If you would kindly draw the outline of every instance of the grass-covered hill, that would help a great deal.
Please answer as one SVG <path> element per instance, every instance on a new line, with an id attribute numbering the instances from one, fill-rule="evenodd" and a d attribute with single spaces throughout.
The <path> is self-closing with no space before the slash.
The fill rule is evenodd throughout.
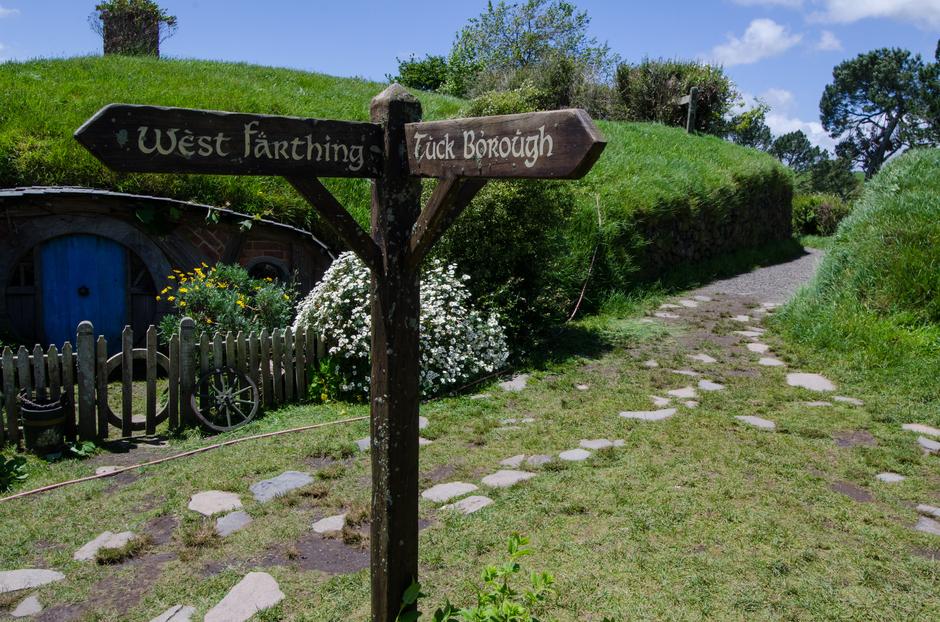
<path id="1" fill-rule="evenodd" d="M 866 373 L 875 373 L 884 382 L 909 386 L 914 394 L 934 393 L 940 368 L 940 149 L 911 151 L 893 161 L 866 185 L 865 192 L 849 216 L 842 222 L 814 281 L 782 312 L 779 320 L 795 340 L 831 353 Z"/>

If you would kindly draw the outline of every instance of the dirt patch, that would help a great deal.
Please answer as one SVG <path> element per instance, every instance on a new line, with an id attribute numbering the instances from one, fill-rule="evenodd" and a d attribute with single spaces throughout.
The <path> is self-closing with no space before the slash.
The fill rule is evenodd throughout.
<path id="1" fill-rule="evenodd" d="M 150 536 L 154 545 L 161 545 L 170 541 L 178 525 L 178 521 L 176 517 L 172 515 L 166 515 L 153 518 L 147 522 L 142 531 Z"/>
<path id="2" fill-rule="evenodd" d="M 872 502 L 875 500 L 868 491 L 852 483 L 843 481 L 837 481 L 830 484 L 830 489 L 834 491 L 848 496 L 857 502 L 866 503 Z"/>
<path id="3" fill-rule="evenodd" d="M 912 550 L 912 554 L 916 556 L 921 557 L 933 561 L 940 561 L 940 549 L 932 549 L 916 548 Z"/>
<path id="4" fill-rule="evenodd" d="M 347 545 L 340 539 L 322 537 L 318 534 L 311 532 L 300 539 L 290 547 L 273 551 L 264 556 L 258 565 L 263 566 L 293 566 L 303 570 L 316 570 L 330 574 L 348 574 L 368 569 L 370 564 L 370 553 L 368 549 Z"/>
<path id="5" fill-rule="evenodd" d="M 842 431 L 834 433 L 833 438 L 837 446 L 848 448 L 859 446 L 873 447 L 878 445 L 877 440 L 869 432 L 862 430 L 856 430 L 852 431 Z"/>
<path id="6" fill-rule="evenodd" d="M 457 469 L 452 465 L 441 465 L 431 470 L 421 474 L 421 479 L 426 480 L 432 483 L 437 483 L 452 478 Z"/>

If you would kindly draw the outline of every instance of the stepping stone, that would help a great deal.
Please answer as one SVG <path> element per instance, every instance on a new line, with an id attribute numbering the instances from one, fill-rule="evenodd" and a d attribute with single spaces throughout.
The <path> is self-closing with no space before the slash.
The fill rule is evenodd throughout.
<path id="1" fill-rule="evenodd" d="M 42 611 L 43 607 L 36 596 L 32 595 L 20 602 L 10 615 L 15 618 L 20 618 L 34 615 Z"/>
<path id="2" fill-rule="evenodd" d="M 649 421 L 659 421 L 670 417 L 676 414 L 677 410 L 676 408 L 669 408 L 652 411 L 627 411 L 619 413 L 619 416 L 628 419 L 635 419 Z"/>
<path id="3" fill-rule="evenodd" d="M 548 463 L 553 461 L 553 457 L 546 455 L 533 455 L 526 459 L 526 464 L 533 466 L 541 466 Z"/>
<path id="4" fill-rule="evenodd" d="M 902 429 L 913 432 L 930 436 L 935 436 L 940 437 L 940 429 L 925 425 L 916 423 L 902 424 Z"/>
<path id="5" fill-rule="evenodd" d="M 438 484 L 422 492 L 422 497 L 431 501 L 438 502 L 444 502 L 456 497 L 462 496 L 479 489 L 473 484 L 458 481 L 453 482 Z"/>
<path id="6" fill-rule="evenodd" d="M 500 422 L 504 425 L 527 424 L 535 422 L 535 419 L 531 417 L 526 417 L 524 418 L 510 418 L 504 419 Z"/>
<path id="7" fill-rule="evenodd" d="M 650 395 L 651 399 L 655 407 L 664 407 L 668 406 L 671 402 L 671 398 L 659 397 L 661 396 Z"/>
<path id="8" fill-rule="evenodd" d="M 697 408 L 699 404 L 700 403 L 694 400 L 687 400 L 683 402 L 684 403 L 682 404 L 689 408 Z"/>
<path id="9" fill-rule="evenodd" d="M 680 316 L 676 314 L 668 312 L 657 312 L 653 314 L 655 317 L 663 319 L 678 319 Z"/>
<path id="10" fill-rule="evenodd" d="M 698 361 L 702 363 L 709 364 L 717 362 L 717 360 L 711 356 L 703 353 L 699 353 L 701 354 L 689 355 L 688 358 Z"/>
<path id="11" fill-rule="evenodd" d="M 250 490 L 253 494 L 255 499 L 261 503 L 266 503 L 279 496 L 286 494 L 291 491 L 307 485 L 313 482 L 313 477 L 308 473 L 296 471 L 287 471 L 275 477 L 258 482 L 250 486 Z"/>
<path id="12" fill-rule="evenodd" d="M 673 397 L 679 398 L 683 398 L 688 399 L 694 398 L 698 395 L 694 387 L 684 387 L 682 388 L 668 391 L 667 394 Z"/>
<path id="13" fill-rule="evenodd" d="M 672 373 L 689 377 L 697 377 L 702 374 L 693 370 L 681 369 L 683 370 L 672 370 Z"/>
<path id="14" fill-rule="evenodd" d="M 731 318 L 731 319 L 735 321 L 740 322 L 747 323 L 751 321 L 751 317 L 747 315 L 737 315 Z"/>
<path id="15" fill-rule="evenodd" d="M 429 425 L 429 421 L 426 417 L 422 416 L 419 416 L 418 421 L 418 426 L 419 430 L 421 430 L 426 429 Z"/>
<path id="16" fill-rule="evenodd" d="M 754 339 L 761 336 L 762 332 L 751 330 L 745 330 L 741 331 L 734 331 L 734 334 L 749 338 Z"/>
<path id="17" fill-rule="evenodd" d="M 459 501 L 441 507 L 441 510 L 451 511 L 456 511 L 466 515 L 471 514 L 492 504 L 493 500 L 488 497 L 480 495 L 472 495 Z"/>
<path id="18" fill-rule="evenodd" d="M 810 390 L 822 392 L 834 391 L 836 388 L 832 382 L 821 375 L 812 373 L 788 373 L 786 381 L 789 386 L 804 388 Z"/>
<path id="19" fill-rule="evenodd" d="M 206 516 L 210 516 L 217 513 L 239 509 L 243 507 L 239 495 L 231 492 L 217 491 L 213 490 L 196 493 L 192 496 L 188 506 L 190 510 L 195 511 Z"/>
<path id="20" fill-rule="evenodd" d="M 195 607 L 180 605 L 176 605 L 168 609 L 158 617 L 152 619 L 150 622 L 190 622 L 196 611 Z"/>
<path id="21" fill-rule="evenodd" d="M 250 572 L 238 584 L 234 586 L 222 600 L 205 615 L 204 622 L 244 622 L 252 617 L 256 613 L 274 606 L 285 597 L 276 580 L 269 574 L 262 572 Z"/>
<path id="22" fill-rule="evenodd" d="M 927 453 L 932 454 L 940 453 L 940 442 L 935 441 L 922 436 L 919 436 L 917 440 L 922 449 Z"/>
<path id="23" fill-rule="evenodd" d="M 771 302 L 764 302 L 760 304 L 764 309 L 771 310 L 778 308 L 780 305 L 779 303 Z"/>
<path id="24" fill-rule="evenodd" d="M 580 448 L 559 452 L 559 459 L 566 461 L 583 461 L 590 457 L 593 454 L 591 452 L 581 448 Z"/>
<path id="25" fill-rule="evenodd" d="M 679 305 L 670 303 L 662 303 L 659 308 L 662 309 L 678 309 L 683 308 Z"/>
<path id="26" fill-rule="evenodd" d="M 639 320 L 640 323 L 649 324 L 655 323 L 654 322 L 652 319 L 648 318 L 643 318 Z"/>
<path id="27" fill-rule="evenodd" d="M 712 298 L 708 296 L 702 295 L 695 295 L 697 296 L 693 296 L 693 299 L 700 302 L 711 302 Z"/>
<path id="28" fill-rule="evenodd" d="M 925 504 L 921 504 L 916 507 L 917 512 L 928 517 L 940 519 L 940 508 L 933 506 Z"/>
<path id="29" fill-rule="evenodd" d="M 757 327 L 749 326 L 744 327 L 747 331 L 759 333 L 757 334 L 762 335 L 767 332 L 766 331 L 765 329 Z"/>
<path id="30" fill-rule="evenodd" d="M 771 367 L 776 367 L 785 366 L 784 362 L 776 358 L 772 357 L 761 357 L 758 362 L 759 365 Z"/>
<path id="31" fill-rule="evenodd" d="M 119 470 L 124 467 L 108 465 L 99 467 L 95 471 L 96 476 L 108 475 L 115 472 Z"/>
<path id="32" fill-rule="evenodd" d="M 525 389 L 530 376 L 529 374 L 518 374 L 510 380 L 500 383 L 498 386 L 505 391 L 510 392 L 519 392 Z"/>
<path id="33" fill-rule="evenodd" d="M 509 467 L 514 468 L 518 467 L 523 462 L 525 458 L 525 454 L 519 454 L 503 460 L 499 463 L 501 466 L 505 466 Z"/>
<path id="34" fill-rule="evenodd" d="M 883 472 L 876 475 L 875 478 L 880 481 L 887 483 L 896 483 L 906 480 L 905 476 L 896 473 L 888 472 Z"/>
<path id="35" fill-rule="evenodd" d="M 747 424 L 763 429 L 772 430 L 776 427 L 774 422 L 755 416 L 736 416 L 737 419 Z"/>
<path id="36" fill-rule="evenodd" d="M 930 518 L 921 516 L 918 520 L 914 527 L 914 529 L 921 532 L 940 536 L 940 523 Z"/>
<path id="37" fill-rule="evenodd" d="M 22 590 L 41 586 L 64 579 L 64 575 L 60 572 L 43 569 L 20 569 L 18 570 L 0 571 L 0 594 Z"/>
<path id="38" fill-rule="evenodd" d="M 535 477 L 535 473 L 513 470 L 501 470 L 485 477 L 481 480 L 484 485 L 497 488 L 507 488 L 521 482 Z"/>
<path id="39" fill-rule="evenodd" d="M 243 529 L 252 523 L 253 518 L 245 512 L 240 510 L 225 515 L 216 520 L 215 530 L 220 537 L 225 537 Z"/>
<path id="40" fill-rule="evenodd" d="M 831 402 L 825 401 L 808 401 L 803 404 L 809 407 L 829 407 L 833 405 Z"/>
<path id="41" fill-rule="evenodd" d="M 105 531 L 97 537 L 84 545 L 73 554 L 73 559 L 77 561 L 89 561 L 94 559 L 100 550 L 117 549 L 124 547 L 135 537 L 134 533 L 129 531 L 121 532 L 116 534 L 109 531 Z"/>
<path id="42" fill-rule="evenodd" d="M 585 384 L 574 384 L 575 388 L 580 391 L 586 391 L 589 389 L 589 385 Z"/>
<path id="43" fill-rule="evenodd" d="M 746 345 L 747 349 L 752 352 L 756 353 L 761 354 L 765 353 L 769 351 L 769 346 L 765 344 L 757 342 L 752 342 L 747 344 Z"/>
<path id="44" fill-rule="evenodd" d="M 582 448 L 592 450 L 598 450 L 613 447 L 614 443 L 607 439 L 582 439 L 578 445 Z"/>
<path id="45" fill-rule="evenodd" d="M 322 534 L 340 531 L 345 527 L 347 513 L 340 514 L 324 518 L 317 521 L 312 524 L 312 529 L 315 533 Z"/>
<path id="46" fill-rule="evenodd" d="M 856 398 L 843 396 L 836 396 L 832 398 L 835 401 L 845 403 L 856 406 L 863 406 L 864 402 L 861 400 Z M 936 432 L 940 435 L 940 429 Z"/>
<path id="47" fill-rule="evenodd" d="M 429 445 L 433 443 L 434 442 L 430 440 L 423 437 L 419 437 L 418 442 L 419 447 L 421 447 Z"/>
<path id="48" fill-rule="evenodd" d="M 696 308 L 699 306 L 698 302 L 693 300 L 683 299 L 684 300 L 679 300 L 679 304 L 683 307 L 690 308 Z"/>
<path id="49" fill-rule="evenodd" d="M 649 368 L 655 368 L 659 367 L 659 365 L 657 361 L 651 359 L 643 362 L 643 366 Z"/>
<path id="50" fill-rule="evenodd" d="M 613 441 L 612 442 L 613 447 L 621 448 L 625 446 L 625 440 L 621 439 L 617 439 Z"/>
<path id="51" fill-rule="evenodd" d="M 360 452 L 370 451 L 371 441 L 370 437 L 366 437 L 361 439 L 356 440 L 355 443 Z"/>
<path id="52" fill-rule="evenodd" d="M 491 395 L 486 393 L 482 393 L 480 394 L 475 394 L 470 396 L 470 399 L 475 400 L 487 399 L 491 397 Z"/>
<path id="53" fill-rule="evenodd" d="M 698 384 L 698 388 L 704 391 L 720 391 L 724 389 L 725 385 L 708 380 L 701 380 Z"/>

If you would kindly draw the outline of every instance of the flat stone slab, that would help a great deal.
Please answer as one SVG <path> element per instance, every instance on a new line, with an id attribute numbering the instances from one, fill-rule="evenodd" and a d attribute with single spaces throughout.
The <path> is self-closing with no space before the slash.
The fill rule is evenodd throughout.
<path id="1" fill-rule="evenodd" d="M 902 424 L 902 429 L 924 435 L 940 437 L 940 429 L 935 428 L 927 425 L 915 423 Z"/>
<path id="2" fill-rule="evenodd" d="M 698 388 L 703 391 L 720 391 L 725 389 L 725 385 L 708 380 L 701 380 L 698 384 Z"/>
<path id="3" fill-rule="evenodd" d="M 896 473 L 888 472 L 878 473 L 875 477 L 878 480 L 885 483 L 896 483 L 906 480 L 905 476 Z"/>
<path id="4" fill-rule="evenodd" d="M 582 448 L 592 450 L 598 450 L 613 447 L 614 445 L 613 441 L 606 439 L 582 439 L 578 445 Z"/>
<path id="5" fill-rule="evenodd" d="M 717 362 L 717 359 L 707 354 L 703 353 L 698 353 L 700 354 L 689 355 L 688 358 L 706 364 L 711 364 Z"/>
<path id="6" fill-rule="evenodd" d="M 761 354 L 767 353 L 770 349 L 768 345 L 763 343 L 757 342 L 751 342 L 746 344 L 747 349 L 752 352 L 756 353 Z"/>
<path id="7" fill-rule="evenodd" d="M 195 607 L 180 605 L 176 605 L 169 608 L 159 616 L 151 620 L 150 622 L 190 622 L 196 611 Z"/>
<path id="8" fill-rule="evenodd" d="M 589 385 L 585 384 L 574 384 L 575 388 L 580 391 L 586 391 L 590 389 Z"/>
<path id="9" fill-rule="evenodd" d="M 682 402 L 686 407 L 691 408 L 696 408 L 699 406 L 699 402 L 698 402 L 694 400 L 686 400 Z"/>
<path id="10" fill-rule="evenodd" d="M 683 369 L 678 370 L 672 370 L 672 373 L 679 375 L 690 377 L 697 377 L 701 375 L 701 373 L 693 370 Z"/>
<path id="11" fill-rule="evenodd" d="M 738 322 L 747 323 L 751 321 L 751 317 L 747 315 L 736 315 L 731 318 L 731 319 Z"/>
<path id="12" fill-rule="evenodd" d="M 695 300 L 701 302 L 711 302 L 712 298 L 708 296 L 704 295 L 697 295 L 692 297 Z"/>
<path id="13" fill-rule="evenodd" d="M 524 390 L 530 377 L 530 374 L 518 374 L 511 379 L 505 382 L 499 383 L 499 387 L 505 391 L 510 392 L 518 392 Z"/>
<path id="14" fill-rule="evenodd" d="M 655 368 L 659 367 L 659 363 L 655 360 L 650 359 L 650 360 L 645 361 L 643 362 L 643 366 L 649 368 Z"/>
<path id="15" fill-rule="evenodd" d="M 696 389 L 690 386 L 678 389 L 667 391 L 667 394 L 673 397 L 683 399 L 688 399 L 695 398 L 697 395 Z"/>
<path id="16" fill-rule="evenodd" d="M 662 319 L 678 319 L 680 316 L 674 313 L 662 311 L 652 314 L 656 317 Z"/>
<path id="17" fill-rule="evenodd" d="M 577 449 L 567 450 L 559 453 L 559 459 L 566 461 L 583 461 L 588 459 L 593 453 L 581 448 L 575 448 Z"/>
<path id="18" fill-rule="evenodd" d="M 808 401 L 803 404 L 808 407 L 830 407 L 834 405 L 828 401 Z"/>
<path id="19" fill-rule="evenodd" d="M 73 554 L 73 559 L 77 561 L 87 561 L 95 559 L 97 553 L 101 550 L 122 548 L 128 544 L 136 535 L 132 532 L 128 531 L 117 533 L 116 534 L 109 531 L 105 531 L 94 539 L 84 545 Z"/>
<path id="20" fill-rule="evenodd" d="M 937 521 L 927 517 L 921 516 L 918 520 L 914 527 L 914 529 L 921 532 L 940 536 L 940 525 Z"/>
<path id="21" fill-rule="evenodd" d="M 628 419 L 635 419 L 649 421 L 659 421 L 671 417 L 677 413 L 677 408 L 667 408 L 651 411 L 626 411 L 619 413 L 619 416 Z"/>
<path id="22" fill-rule="evenodd" d="M 534 455 L 526 458 L 526 464 L 533 466 L 541 466 L 548 463 L 553 461 L 553 457 L 548 455 Z"/>
<path id="23" fill-rule="evenodd" d="M 64 579 L 66 577 L 61 573 L 56 571 L 44 569 L 17 569 L 19 570 L 0 571 L 0 594 L 10 592 L 37 587 Z"/>
<path id="24" fill-rule="evenodd" d="M 107 475 L 115 472 L 125 467 L 107 465 L 96 468 L 95 473 L 96 476 Z"/>
<path id="25" fill-rule="evenodd" d="M 510 418 L 504 419 L 500 422 L 504 425 L 508 425 L 527 424 L 535 422 L 535 418 L 529 417 L 522 418 Z"/>
<path id="26" fill-rule="evenodd" d="M 472 495 L 452 504 L 449 504 L 441 507 L 441 510 L 456 511 L 466 515 L 471 514 L 492 504 L 493 500 L 488 497 L 480 495 Z"/>
<path id="27" fill-rule="evenodd" d="M 470 396 L 471 401 L 472 400 L 476 400 L 487 399 L 491 397 L 491 395 L 486 393 L 482 393 L 480 394 L 475 394 Z"/>
<path id="28" fill-rule="evenodd" d="M 252 617 L 256 613 L 274 606 L 285 597 L 276 580 L 269 574 L 261 572 L 251 572 L 232 588 L 226 596 L 214 607 L 207 612 L 203 622 L 244 622 Z"/>
<path id="29" fill-rule="evenodd" d="M 670 303 L 662 303 L 659 308 L 662 309 L 678 309 L 682 308 L 681 306 L 676 304 Z"/>
<path id="30" fill-rule="evenodd" d="M 519 454 L 503 460 L 498 463 L 502 466 L 505 466 L 513 468 L 520 466 L 525 459 L 525 454 Z"/>
<path id="31" fill-rule="evenodd" d="M 940 508 L 926 504 L 921 504 L 916 507 L 917 512 L 928 517 L 940 519 Z"/>
<path id="32" fill-rule="evenodd" d="M 429 425 L 429 421 L 426 417 L 422 416 L 418 416 L 418 424 L 419 430 L 421 430 L 426 429 Z"/>
<path id="33" fill-rule="evenodd" d="M 438 484 L 422 492 L 422 497 L 435 502 L 444 502 L 456 497 L 462 496 L 479 489 L 475 484 L 456 481 L 447 483 Z"/>
<path id="34" fill-rule="evenodd" d="M 217 519 L 215 529 L 219 536 L 225 537 L 243 529 L 252 523 L 253 518 L 245 512 L 240 510 L 225 515 Z"/>
<path id="35" fill-rule="evenodd" d="M 230 492 L 212 490 L 197 493 L 192 496 L 188 506 L 190 510 L 195 511 L 206 516 L 210 516 L 217 513 L 226 512 L 243 508 L 242 503 L 238 494 Z"/>
<path id="36" fill-rule="evenodd" d="M 684 299 L 678 301 L 682 307 L 691 308 L 696 308 L 699 306 L 698 302 L 693 300 Z"/>
<path id="37" fill-rule="evenodd" d="M 764 309 L 771 310 L 778 308 L 780 305 L 780 303 L 772 302 L 762 302 L 761 305 Z"/>
<path id="38" fill-rule="evenodd" d="M 918 443 L 925 452 L 933 454 L 940 453 L 940 442 L 935 441 L 922 436 L 917 439 Z"/>
<path id="39" fill-rule="evenodd" d="M 35 615 L 43 610 L 43 606 L 39 601 L 37 596 L 33 595 L 21 601 L 13 610 L 10 615 L 15 618 L 20 618 Z"/>
<path id="40" fill-rule="evenodd" d="M 735 418 L 749 425 L 762 429 L 771 430 L 775 429 L 776 426 L 774 422 L 755 416 L 736 416 Z"/>
<path id="41" fill-rule="evenodd" d="M 356 440 L 355 443 L 359 451 L 365 452 L 370 450 L 371 445 L 371 441 L 370 437 L 367 437 Z"/>
<path id="42" fill-rule="evenodd" d="M 745 330 L 758 333 L 760 335 L 764 335 L 762 334 L 766 333 L 766 329 L 752 326 L 747 326 L 746 325 Z"/>
<path id="43" fill-rule="evenodd" d="M 753 339 L 761 336 L 762 332 L 751 330 L 744 330 L 740 331 L 735 331 L 733 333 L 744 337 Z"/>
<path id="44" fill-rule="evenodd" d="M 501 470 L 490 475 L 483 477 L 481 481 L 486 486 L 498 488 L 507 488 L 537 476 L 535 473 L 513 470 Z"/>
<path id="45" fill-rule="evenodd" d="M 347 513 L 343 513 L 336 515 L 327 517 L 319 520 L 313 523 L 312 526 L 313 531 L 319 534 L 331 533 L 332 532 L 341 531 L 345 525 Z"/>
<path id="46" fill-rule="evenodd" d="M 863 406 L 864 402 L 857 398 L 842 396 L 836 396 L 831 399 L 838 402 L 845 403 L 855 406 Z M 938 435 L 940 435 L 940 430 L 937 430 Z"/>
<path id="47" fill-rule="evenodd" d="M 650 395 L 651 399 L 655 407 L 664 407 L 668 406 L 671 402 L 671 398 L 660 397 L 662 396 Z"/>
<path id="48" fill-rule="evenodd" d="M 759 365 L 770 367 L 778 367 L 787 365 L 782 361 L 773 357 L 761 357 L 758 361 Z"/>
<path id="49" fill-rule="evenodd" d="M 307 485 L 314 481 L 312 476 L 308 473 L 296 471 L 287 471 L 277 476 L 267 480 L 263 480 L 254 484 L 249 488 L 258 502 L 262 503 L 266 503 L 291 491 Z"/>
<path id="50" fill-rule="evenodd" d="M 829 380 L 820 374 L 810 373 L 788 373 L 786 379 L 788 386 L 798 387 L 820 392 L 828 392 L 836 390 L 836 386 Z"/>
<path id="51" fill-rule="evenodd" d="M 433 443 L 433 441 L 423 437 L 419 437 L 418 442 L 419 447 L 421 447 L 429 445 Z"/>

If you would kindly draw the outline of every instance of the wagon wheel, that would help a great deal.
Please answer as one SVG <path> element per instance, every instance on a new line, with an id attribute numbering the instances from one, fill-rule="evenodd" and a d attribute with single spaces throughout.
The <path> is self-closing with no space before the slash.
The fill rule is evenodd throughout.
<path id="1" fill-rule="evenodd" d="M 191 405 L 196 416 L 208 427 L 216 431 L 226 431 L 235 429 L 251 421 L 257 412 L 259 404 L 259 393 L 256 385 L 245 374 L 230 367 L 222 367 L 205 373 L 201 377 L 191 397 Z"/>

